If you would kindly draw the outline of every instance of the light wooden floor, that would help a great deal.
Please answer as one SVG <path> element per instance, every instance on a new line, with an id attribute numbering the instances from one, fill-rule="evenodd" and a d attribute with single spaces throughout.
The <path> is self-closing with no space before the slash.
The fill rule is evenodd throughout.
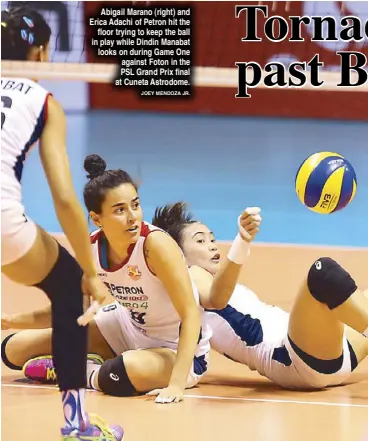
<path id="1" fill-rule="evenodd" d="M 361 364 L 346 385 L 317 392 L 295 392 L 282 390 L 245 367 L 214 354 L 212 358 L 211 367 L 204 383 L 197 388 L 187 391 L 184 402 L 173 405 L 158 405 L 149 397 L 129 398 L 108 397 L 96 392 L 89 392 L 87 396 L 88 410 L 124 427 L 127 441 L 163 441 L 182 438 L 183 441 L 230 441 L 234 440 L 257 441 L 368 441 L 368 360 Z M 349 269 L 359 284 L 368 283 L 365 275 L 368 251 L 342 250 L 301 249 L 294 247 L 278 247 L 260 246 L 255 248 L 252 259 L 242 277 L 262 298 L 287 308 L 291 303 L 295 286 L 305 272 L 306 265 L 321 255 L 330 255 L 336 258 Z M 26 384 L 17 372 L 12 372 L 2 365 L 2 439 L 6 441 L 52 441 L 58 439 L 58 429 L 63 421 L 60 396 L 56 388 Z M 41 305 L 46 300 L 35 290 L 21 288 L 2 279 L 2 306 L 4 311 L 10 313 L 17 310 L 27 310 Z M 285 287 L 285 269 L 289 264 L 293 269 L 289 285 Z M 273 277 L 264 277 L 265 271 L 271 272 Z"/>

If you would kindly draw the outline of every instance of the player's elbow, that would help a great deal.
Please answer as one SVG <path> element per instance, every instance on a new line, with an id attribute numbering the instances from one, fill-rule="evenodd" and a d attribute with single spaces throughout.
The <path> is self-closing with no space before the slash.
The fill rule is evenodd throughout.
<path id="1" fill-rule="evenodd" d="M 209 295 L 201 295 L 201 292 L 199 297 L 201 306 L 205 309 L 215 309 L 214 306 L 213 306 L 210 298 Z"/>
<path id="2" fill-rule="evenodd" d="M 226 301 L 223 299 L 213 298 L 215 299 L 211 299 L 211 309 L 215 309 L 219 310 L 224 309 L 227 305 L 227 301 Z"/>
<path id="3" fill-rule="evenodd" d="M 211 288 L 210 295 L 209 294 L 211 305 L 212 305 L 212 309 L 222 309 L 226 308 L 233 291 L 230 287 L 223 284 L 219 285 L 215 283 L 214 283 Z"/>

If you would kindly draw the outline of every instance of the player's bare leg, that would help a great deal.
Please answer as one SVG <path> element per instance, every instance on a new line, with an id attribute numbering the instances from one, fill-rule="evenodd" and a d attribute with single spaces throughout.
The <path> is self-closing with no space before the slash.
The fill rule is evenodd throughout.
<path id="1" fill-rule="evenodd" d="M 331 360 L 340 357 L 342 353 L 344 329 L 348 326 L 353 329 L 347 332 L 347 337 L 355 352 L 358 362 L 362 360 L 368 353 L 368 340 L 363 334 L 367 334 L 368 322 L 368 299 L 362 292 L 357 289 L 354 282 L 348 274 L 331 259 L 322 263 L 327 271 L 323 275 L 324 268 L 318 269 L 321 258 L 311 269 L 309 276 L 303 283 L 291 311 L 289 326 L 289 338 L 302 350 L 313 357 L 323 360 Z M 311 282 L 311 275 L 316 278 Z M 314 296 L 310 291 L 314 289 Z"/>

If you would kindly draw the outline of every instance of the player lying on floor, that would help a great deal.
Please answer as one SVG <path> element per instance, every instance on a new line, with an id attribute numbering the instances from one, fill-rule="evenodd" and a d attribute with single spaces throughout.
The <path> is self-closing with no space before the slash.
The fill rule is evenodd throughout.
<path id="1" fill-rule="evenodd" d="M 157 209 L 153 223 L 169 232 L 182 248 L 192 275 L 198 285 L 201 300 L 206 308 L 206 295 L 210 300 L 212 310 L 207 309 L 207 316 L 213 331 L 211 342 L 213 348 L 238 362 L 245 364 L 283 387 L 306 390 L 341 384 L 368 354 L 368 341 L 362 334 L 368 327 L 368 301 L 358 289 L 349 275 L 333 259 L 321 258 L 312 265 L 302 284 L 290 314 L 281 309 L 264 303 L 250 290 L 243 285 L 236 283 L 242 266 L 249 256 L 249 244 L 241 238 L 252 240 L 242 226 L 223 264 L 219 265 L 219 255 L 214 237 L 206 225 L 193 220 L 192 214 L 186 212 L 185 204 L 179 203 Z M 26 331 L 15 334 L 9 342 L 9 348 L 6 353 L 9 360 L 20 366 L 35 354 L 49 353 L 49 330 L 41 331 Z M 91 334 L 96 343 L 90 350 L 104 357 L 112 357 L 105 344 L 97 344 L 94 324 L 91 328 Z M 40 375 L 32 375 L 31 368 L 37 363 L 32 360 L 26 364 L 26 374 L 35 379 L 46 381 L 45 368 L 40 368 Z M 118 332 L 119 324 L 111 314 L 110 328 Z M 28 319 L 15 317 L 9 325 L 16 328 L 14 321 L 30 323 Z M 342 320 L 355 327 L 357 331 L 345 326 Z M 55 377 L 51 361 L 48 366 Z M 209 298 L 209 293 L 216 293 L 216 297 Z M 101 311 L 102 316 L 110 313 Z"/>
<path id="2" fill-rule="evenodd" d="M 217 297 L 211 299 L 217 310 L 206 309 L 209 323 L 212 329 L 211 347 L 231 359 L 244 364 L 283 387 L 295 389 L 312 389 L 341 384 L 368 354 L 368 290 L 364 295 L 347 272 L 332 259 L 324 257 L 313 263 L 301 284 L 290 314 L 279 308 L 264 303 L 250 290 L 237 282 L 242 265 L 246 263 L 250 253 L 249 235 L 239 224 L 239 233 L 233 242 L 227 257 L 220 266 L 215 258 L 218 253 L 214 236 L 207 226 L 194 220 L 182 202 L 157 209 L 152 223 L 168 232 L 177 242 L 183 251 L 199 291 L 201 301 L 215 284 Z M 285 267 L 285 282 L 290 269 Z"/>

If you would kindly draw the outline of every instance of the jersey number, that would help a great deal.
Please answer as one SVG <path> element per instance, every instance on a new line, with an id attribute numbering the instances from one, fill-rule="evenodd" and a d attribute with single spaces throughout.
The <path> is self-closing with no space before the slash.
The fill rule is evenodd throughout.
<path id="1" fill-rule="evenodd" d="M 12 100 L 10 97 L 6 96 L 1 96 L 2 108 L 6 109 L 6 108 L 10 109 L 12 105 Z M 4 112 L 1 112 L 1 128 L 2 130 L 6 117 L 6 116 Z"/>
<path id="2" fill-rule="evenodd" d="M 141 325 L 145 325 L 145 319 L 146 313 L 140 313 L 136 311 L 130 310 L 131 318 L 137 323 Z"/>

